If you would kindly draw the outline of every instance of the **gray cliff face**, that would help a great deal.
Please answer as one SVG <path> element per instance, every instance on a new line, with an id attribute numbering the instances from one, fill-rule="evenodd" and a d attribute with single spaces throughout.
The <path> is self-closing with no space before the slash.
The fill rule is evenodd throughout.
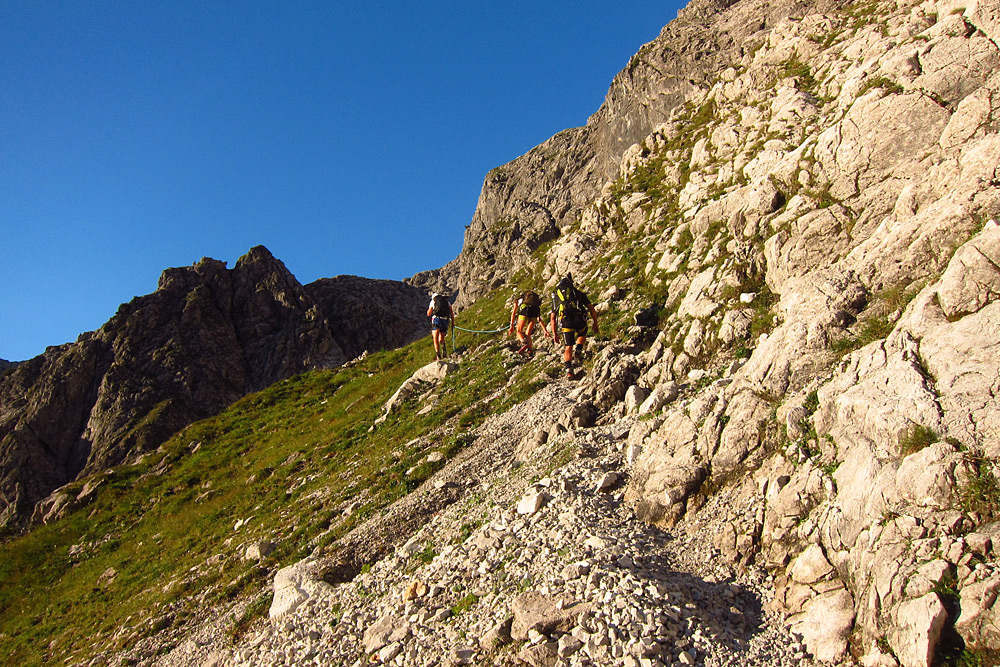
<path id="1" fill-rule="evenodd" d="M 474 216 L 466 231 L 461 255 L 442 269 L 415 275 L 409 282 L 431 289 L 450 289 L 458 291 L 461 306 L 501 285 L 519 269 L 529 264 L 530 255 L 540 246 L 558 237 L 565 228 L 579 221 L 585 207 L 598 197 L 606 183 L 616 178 L 624 150 L 641 141 L 692 98 L 706 90 L 725 64 L 739 60 L 746 39 L 805 7 L 832 3 L 772 2 L 695 2 L 680 12 L 655 40 L 643 46 L 614 80 L 600 109 L 582 127 L 565 130 L 517 159 L 495 169 L 486 176 Z"/>
<path id="2" fill-rule="evenodd" d="M 352 276 L 338 276 L 318 280 L 305 286 L 306 290 L 329 318 L 329 329 L 335 341 L 349 358 L 355 358 L 364 352 L 403 346 L 425 335 L 429 327 L 426 312 L 429 297 L 426 291 L 403 283 L 387 280 L 376 280 Z"/>
<path id="3" fill-rule="evenodd" d="M 90 474 L 118 464 L 155 447 L 192 421 L 211 416 L 250 392 L 257 391 L 277 381 L 311 369 L 336 367 L 361 352 L 410 342 L 423 331 L 426 292 L 402 284 L 341 277 L 303 287 L 264 247 L 255 247 L 230 270 L 221 262 L 205 258 L 194 266 L 165 270 L 154 293 L 125 303 L 102 328 L 17 366 L 0 383 L 0 525 L 22 522 L 50 492 L 81 474 Z M 39 507 L 39 519 L 48 508 Z"/>

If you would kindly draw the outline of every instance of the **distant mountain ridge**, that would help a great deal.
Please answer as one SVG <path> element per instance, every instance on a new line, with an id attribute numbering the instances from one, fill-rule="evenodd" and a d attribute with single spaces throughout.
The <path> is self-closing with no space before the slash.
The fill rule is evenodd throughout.
<path id="1" fill-rule="evenodd" d="M 407 343 L 424 334 L 426 292 L 401 283 L 344 276 L 320 280 L 304 287 L 264 246 L 256 246 L 228 270 L 223 262 L 206 258 L 191 266 L 164 270 L 156 291 L 128 302 L 99 330 L 82 335 L 77 342 L 51 347 L 43 354 L 17 365 L 0 380 L 0 528 L 20 525 L 34 513 L 39 521 L 53 508 L 42 501 L 54 490 L 79 476 L 114 466 L 156 446 L 185 425 L 218 412 L 241 397 L 289 376 L 313 369 L 336 367 L 364 352 Z"/>

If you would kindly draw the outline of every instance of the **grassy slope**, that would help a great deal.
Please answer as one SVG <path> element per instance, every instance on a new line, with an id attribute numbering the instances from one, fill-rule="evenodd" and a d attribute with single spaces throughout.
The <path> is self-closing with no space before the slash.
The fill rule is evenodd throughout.
<path id="1" fill-rule="evenodd" d="M 81 660 L 97 652 L 123 648 L 192 617 L 199 608 L 241 598 L 252 600 L 244 622 L 265 613 L 270 597 L 262 593 L 269 574 L 328 543 L 411 490 L 441 466 L 424 460 L 431 449 L 453 455 L 466 440 L 460 437 L 490 414 L 530 395 L 540 384 L 534 380 L 543 362 L 521 366 L 505 364 L 498 337 L 459 333 L 457 346 L 472 349 L 469 359 L 439 390 L 436 408 L 424 415 L 405 409 L 369 433 L 369 429 L 395 388 L 433 356 L 428 338 L 400 350 L 378 353 L 349 368 L 303 374 L 243 399 L 218 416 L 189 426 L 137 464 L 119 467 L 97 478 L 104 480 L 89 505 L 0 547 L 0 663 L 26 665 Z M 506 320 L 504 294 L 496 293 L 459 316 L 465 328 L 499 328 Z M 262 563 L 241 560 L 246 545 L 262 538 L 276 542 L 278 548 Z M 513 379 L 517 391 L 497 392 Z M 74 493 L 92 478 L 73 484 Z M 101 575 L 113 568 L 115 575 L 105 580 Z"/>

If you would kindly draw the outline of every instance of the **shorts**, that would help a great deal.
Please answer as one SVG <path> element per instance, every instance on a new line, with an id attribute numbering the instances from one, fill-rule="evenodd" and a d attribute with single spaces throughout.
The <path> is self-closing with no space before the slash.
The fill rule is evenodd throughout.
<path id="1" fill-rule="evenodd" d="M 519 309 L 519 316 L 524 317 L 528 319 L 536 318 L 540 316 L 540 307 L 527 304 L 522 304 Z"/>
<path id="2" fill-rule="evenodd" d="M 576 344 L 577 338 L 586 337 L 589 329 L 585 323 L 582 329 L 574 329 L 566 328 L 564 324 L 562 329 L 565 345 L 570 346 Z"/>
<path id="3" fill-rule="evenodd" d="M 450 324 L 450 318 L 446 317 L 433 316 L 431 322 L 431 330 L 432 332 L 436 330 L 447 334 Z"/>

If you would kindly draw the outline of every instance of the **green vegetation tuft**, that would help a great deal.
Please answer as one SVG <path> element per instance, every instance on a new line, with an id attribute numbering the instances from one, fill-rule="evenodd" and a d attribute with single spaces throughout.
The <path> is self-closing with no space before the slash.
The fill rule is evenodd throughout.
<path id="1" fill-rule="evenodd" d="M 981 456 L 967 454 L 966 456 L 972 468 L 973 473 L 968 480 L 967 484 L 961 489 L 961 502 L 963 510 L 968 514 L 978 516 L 980 523 L 998 520 L 1000 516 L 1000 482 L 997 478 L 993 462 Z"/>
<path id="2" fill-rule="evenodd" d="M 899 435 L 898 440 L 900 455 L 904 457 L 922 450 L 939 440 L 937 433 L 933 430 L 920 424 L 914 424 Z"/>
<path id="3" fill-rule="evenodd" d="M 479 601 L 479 598 L 476 594 L 470 593 L 458 600 L 454 606 L 451 609 L 452 614 L 456 616 L 461 614 L 468 610 Z"/>
<path id="4" fill-rule="evenodd" d="M 814 77 L 809 65 L 799 60 L 797 54 L 793 53 L 789 59 L 783 65 L 780 74 L 781 78 L 791 78 L 796 80 L 798 89 L 804 92 L 814 92 L 818 87 L 818 83 Z"/>
<path id="5" fill-rule="evenodd" d="M 880 88 L 892 94 L 898 94 L 904 92 L 904 88 L 900 85 L 885 77 L 875 77 L 865 82 L 859 91 L 858 96 L 859 98 L 871 90 L 876 88 Z"/>

